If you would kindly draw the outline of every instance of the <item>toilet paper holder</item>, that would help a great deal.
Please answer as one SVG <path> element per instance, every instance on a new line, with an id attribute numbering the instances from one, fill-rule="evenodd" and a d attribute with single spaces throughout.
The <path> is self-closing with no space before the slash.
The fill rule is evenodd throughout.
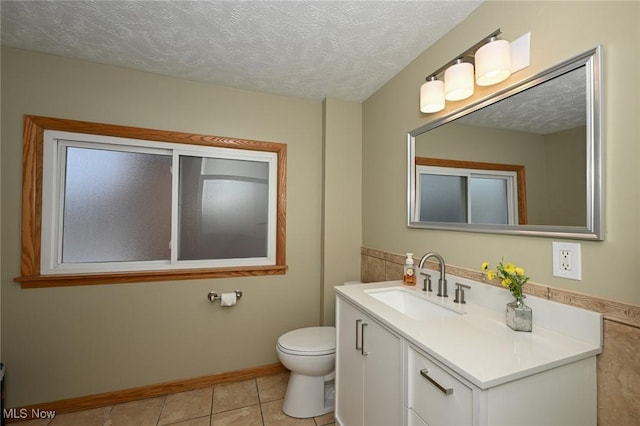
<path id="1" fill-rule="evenodd" d="M 221 294 L 212 291 L 207 296 L 210 302 L 213 302 L 221 300 Z M 239 290 L 235 290 L 234 293 L 236 294 L 236 298 L 239 299 L 242 297 L 243 292 Z"/>

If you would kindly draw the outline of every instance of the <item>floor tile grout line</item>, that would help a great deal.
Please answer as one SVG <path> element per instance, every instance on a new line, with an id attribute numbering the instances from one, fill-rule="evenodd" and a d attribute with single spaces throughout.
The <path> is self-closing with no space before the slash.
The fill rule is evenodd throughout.
<path id="1" fill-rule="evenodd" d="M 215 396 L 216 386 L 214 385 L 212 385 L 211 399 L 210 410 L 210 416 L 213 416 L 215 409 L 214 404 L 215 400 Z M 210 422 L 211 424 L 211 420 L 210 418 Z"/>
<path id="2" fill-rule="evenodd" d="M 162 406 L 158 414 L 156 421 L 156 426 L 158 426 L 160 422 L 161 416 L 165 406 L 167 398 L 167 395 L 163 395 L 162 398 Z"/>
<path id="3" fill-rule="evenodd" d="M 264 415 L 262 407 L 262 404 L 259 404 L 260 413 L 260 417 L 262 426 L 265 426 L 265 422 Z"/>
<path id="4" fill-rule="evenodd" d="M 260 393 L 260 388 L 258 384 L 258 379 L 256 378 L 254 379 L 255 383 L 258 397 L 258 402 L 260 413 L 260 418 L 262 426 L 265 426 L 265 422 L 263 410 L 262 405 L 263 402 Z"/>
<path id="5" fill-rule="evenodd" d="M 166 393 L 163 397 L 162 410 L 161 408 L 160 413 L 158 417 L 157 424 L 159 426 L 161 426 L 160 421 L 161 423 L 162 415 L 164 412 L 166 407 L 167 401 L 169 395 L 167 394 Z"/>

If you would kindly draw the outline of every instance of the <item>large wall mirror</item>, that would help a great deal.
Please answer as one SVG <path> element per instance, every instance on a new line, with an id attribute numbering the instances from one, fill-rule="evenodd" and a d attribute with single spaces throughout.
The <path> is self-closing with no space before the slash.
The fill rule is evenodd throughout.
<path id="1" fill-rule="evenodd" d="M 596 240 L 602 240 L 603 207 L 601 117 L 601 46 L 593 49 L 465 108 L 434 120 L 408 133 L 408 227 Z"/>

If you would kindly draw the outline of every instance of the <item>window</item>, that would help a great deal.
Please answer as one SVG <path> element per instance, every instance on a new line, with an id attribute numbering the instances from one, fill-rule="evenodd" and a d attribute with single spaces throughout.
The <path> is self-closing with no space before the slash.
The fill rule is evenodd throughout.
<path id="1" fill-rule="evenodd" d="M 64 285 L 269 274 L 284 273 L 285 185 L 286 145 L 280 144 L 78 122 L 40 117 L 25 117 L 25 155 L 24 153 L 22 275 L 18 280 L 25 286 Z"/>
<path id="2" fill-rule="evenodd" d="M 524 167 L 520 166 L 445 160 L 429 158 L 416 158 L 417 198 L 415 217 L 422 222 L 445 222 L 487 224 L 526 224 L 526 200 L 524 182 Z"/>

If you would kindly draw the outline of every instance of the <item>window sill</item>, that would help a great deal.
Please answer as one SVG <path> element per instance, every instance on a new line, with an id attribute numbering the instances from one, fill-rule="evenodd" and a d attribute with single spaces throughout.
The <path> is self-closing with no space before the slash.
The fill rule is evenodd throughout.
<path id="1" fill-rule="evenodd" d="M 287 269 L 287 265 L 274 265 L 272 266 L 259 266 L 226 268 L 182 270 L 162 271 L 128 272 L 92 274 L 56 275 L 21 276 L 13 279 L 20 283 L 22 288 L 36 288 L 109 284 L 134 283 L 155 281 L 184 280 L 212 278 L 219 278 L 272 275 L 284 275 Z"/>

